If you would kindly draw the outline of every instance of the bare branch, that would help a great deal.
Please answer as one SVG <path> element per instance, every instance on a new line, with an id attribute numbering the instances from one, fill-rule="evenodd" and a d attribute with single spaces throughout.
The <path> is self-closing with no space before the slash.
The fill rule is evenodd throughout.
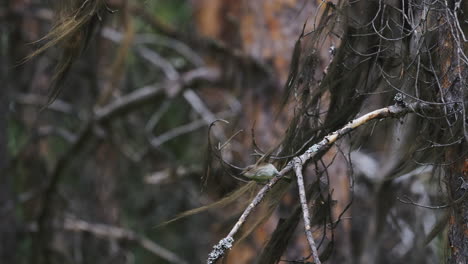
<path id="1" fill-rule="evenodd" d="M 93 224 L 82 220 L 66 217 L 64 225 L 64 229 L 76 232 L 87 232 L 99 237 L 130 241 L 139 244 L 139 245 L 155 255 L 160 257 L 171 263 L 178 263 L 187 264 L 190 263 L 182 259 L 174 253 L 162 247 L 151 240 L 143 236 L 136 234 L 133 230 L 126 229 L 119 227 L 102 224 Z"/>
<path id="2" fill-rule="evenodd" d="M 408 105 L 404 104 L 393 105 L 373 111 L 351 121 L 342 128 L 328 135 L 321 141 L 311 147 L 301 155 L 297 157 L 300 161 L 301 166 L 303 166 L 318 153 L 328 150 L 337 140 L 362 125 L 376 119 L 397 118 L 405 115 L 409 113 L 413 113 L 429 107 L 428 105 L 417 102 Z M 232 229 L 226 237 L 220 240 L 218 244 L 213 247 L 213 251 L 209 255 L 207 262 L 208 264 L 217 263 L 215 262 L 224 256 L 226 250 L 230 249 L 234 241 L 234 237 L 245 222 L 247 218 L 253 210 L 263 199 L 268 192 L 279 180 L 293 169 L 295 159 L 289 162 L 282 170 L 265 185 L 263 186 L 244 211 Z"/>
<path id="3" fill-rule="evenodd" d="M 151 102 L 164 91 L 171 97 L 175 96 L 177 94 L 185 87 L 194 84 L 192 83 L 198 80 L 216 81 L 219 77 L 219 71 L 208 68 L 198 68 L 181 75 L 179 79 L 175 81 L 170 81 L 164 84 L 160 87 L 154 86 L 146 86 L 118 99 L 111 103 L 101 108 L 96 109 L 95 114 L 95 120 L 99 122 L 104 122 L 109 119 L 111 119 L 124 113 L 132 110 L 136 107 L 140 107 L 144 104 Z"/>
<path id="4" fill-rule="evenodd" d="M 299 190 L 299 194 L 303 215 L 304 225 L 306 237 L 310 247 L 315 264 L 321 264 L 318 254 L 317 248 L 313 239 L 310 220 L 310 215 L 308 207 L 308 203 L 306 197 L 303 177 L 302 173 L 303 165 L 302 167 L 303 161 L 298 158 L 293 159 L 295 173 L 297 177 L 297 182 Z"/>
<path id="5" fill-rule="evenodd" d="M 216 71 L 199 68 L 181 75 L 179 80 L 171 82 L 162 87 L 145 87 L 118 99 L 116 101 L 96 110 L 94 116 L 83 126 L 81 131 L 76 137 L 73 143 L 57 161 L 49 177 L 48 181 L 44 190 L 44 194 L 38 219 L 38 233 L 35 245 L 42 247 L 44 241 L 38 241 L 48 234 L 46 229 L 48 220 L 51 216 L 52 212 L 51 203 L 52 198 L 56 191 L 64 171 L 86 144 L 94 135 L 96 126 L 101 124 L 135 109 L 139 108 L 145 104 L 153 102 L 155 97 L 165 90 L 171 96 L 171 91 L 173 96 L 179 93 L 186 85 L 190 85 L 191 83 L 200 79 L 209 80 L 217 79 L 218 75 Z"/>
<path id="6" fill-rule="evenodd" d="M 152 137 L 150 140 L 151 145 L 154 149 L 160 146 L 164 143 L 174 138 L 184 134 L 189 133 L 203 127 L 208 124 L 210 124 L 204 119 L 199 119 L 172 129 L 156 137 Z M 222 112 L 217 114 L 220 118 L 224 118 L 231 117 L 233 114 L 229 112 Z"/>
<path id="7" fill-rule="evenodd" d="M 48 97 L 32 94 L 26 94 L 18 93 L 14 96 L 17 103 L 26 105 L 30 105 L 38 107 L 43 107 L 46 103 L 47 105 Z M 60 100 L 56 100 L 50 104 L 47 108 L 48 109 L 59 112 L 67 114 L 70 114 L 74 112 L 73 106 L 70 104 L 64 101 Z"/>

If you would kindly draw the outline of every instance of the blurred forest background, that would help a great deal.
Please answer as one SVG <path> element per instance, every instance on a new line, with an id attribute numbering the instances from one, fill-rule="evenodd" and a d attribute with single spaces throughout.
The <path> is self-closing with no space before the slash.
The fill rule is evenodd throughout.
<path id="1" fill-rule="evenodd" d="M 275 165 L 280 169 L 292 158 L 357 117 L 388 105 L 419 102 L 431 110 L 394 119 L 374 121 L 345 137 L 327 151 L 315 157 L 304 171 L 311 211 L 314 237 L 322 261 L 328 263 L 468 263 L 468 203 L 465 194 L 468 189 L 467 132 L 467 65 L 468 3 L 463 1 L 387 0 L 362 1 L 280 0 L 75 0 L 57 1 L 35 0 L 2 0 L 0 4 L 0 167 L 0 263 L 204 263 L 213 246 L 228 233 L 255 192 L 241 196 L 228 206 L 211 210 L 162 226 L 158 225 L 187 210 L 215 202 L 246 184 L 235 177 L 240 172 L 222 165 L 226 162 L 242 167 L 255 163 L 259 153 L 274 149 Z M 301 219 L 297 185 L 284 183 L 276 196 L 257 208 L 233 247 L 224 259 L 225 263 L 312 263 Z M 212 147 L 228 142 L 221 152 L 224 162 L 209 150 L 208 127 L 219 118 L 230 123 L 216 123 L 209 134 Z"/>

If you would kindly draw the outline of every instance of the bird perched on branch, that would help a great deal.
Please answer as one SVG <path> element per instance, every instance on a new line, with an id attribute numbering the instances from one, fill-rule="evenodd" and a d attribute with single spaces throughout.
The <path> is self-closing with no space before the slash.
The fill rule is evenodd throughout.
<path id="1" fill-rule="evenodd" d="M 269 163 L 268 160 L 273 152 L 277 148 L 272 148 L 258 159 L 255 164 L 250 165 L 245 168 L 241 173 L 241 175 L 251 180 L 258 182 L 264 182 L 269 180 L 280 173 L 273 164 Z"/>
<path id="2" fill-rule="evenodd" d="M 259 182 L 264 182 L 270 179 L 279 174 L 278 170 L 276 168 L 273 164 L 264 162 L 263 162 L 259 164 L 256 164 L 258 163 L 248 166 L 242 173 L 242 175 L 252 180 Z"/>

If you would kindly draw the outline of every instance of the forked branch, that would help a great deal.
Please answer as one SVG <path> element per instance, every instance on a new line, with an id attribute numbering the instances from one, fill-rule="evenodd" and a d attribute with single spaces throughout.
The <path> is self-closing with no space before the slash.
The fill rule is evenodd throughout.
<path id="1" fill-rule="evenodd" d="M 409 113 L 414 113 L 429 108 L 429 105 L 419 102 L 408 104 L 401 102 L 400 103 L 373 111 L 351 121 L 340 129 L 328 135 L 322 140 L 309 148 L 302 154 L 294 158 L 280 171 L 278 175 L 274 177 L 266 184 L 260 190 L 244 211 L 232 229 L 227 236 L 219 241 L 217 245 L 214 246 L 208 257 L 207 262 L 209 264 L 213 264 L 214 263 L 225 255 L 226 251 L 232 248 L 235 236 L 245 222 L 247 218 L 253 210 L 263 199 L 269 190 L 284 176 L 294 168 L 301 168 L 318 153 L 328 150 L 337 140 L 354 130 L 358 127 L 376 119 L 397 118 L 401 117 Z M 314 254 L 314 260 L 316 257 Z"/>

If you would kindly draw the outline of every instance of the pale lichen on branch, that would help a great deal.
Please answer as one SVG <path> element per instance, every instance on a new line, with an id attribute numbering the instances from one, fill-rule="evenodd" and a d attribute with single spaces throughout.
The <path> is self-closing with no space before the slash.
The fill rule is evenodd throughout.
<path id="1" fill-rule="evenodd" d="M 230 241 L 234 242 L 234 237 L 245 222 L 247 218 L 253 210 L 263 199 L 268 192 L 279 180 L 293 169 L 296 168 L 301 168 L 318 153 L 327 150 L 340 138 L 354 130 L 360 126 L 377 119 L 396 118 L 401 117 L 409 113 L 415 113 L 431 107 L 429 105 L 419 102 L 408 104 L 397 104 L 375 110 L 351 121 L 343 127 L 329 134 L 320 141 L 309 148 L 301 155 L 294 158 L 274 177 L 266 184 L 263 186 L 244 211 L 228 235 L 217 244 L 209 255 L 207 262 L 209 264 L 214 263 L 218 260 L 223 257 L 227 250 L 232 248 L 223 246 L 227 238 Z"/>

